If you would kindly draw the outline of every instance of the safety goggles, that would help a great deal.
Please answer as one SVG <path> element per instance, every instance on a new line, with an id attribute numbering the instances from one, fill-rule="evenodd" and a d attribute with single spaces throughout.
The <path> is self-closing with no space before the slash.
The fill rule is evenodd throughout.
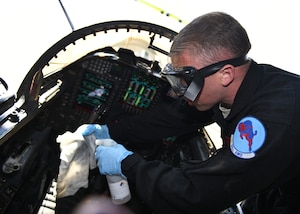
<path id="1" fill-rule="evenodd" d="M 189 66 L 174 68 L 171 64 L 167 64 L 163 70 L 161 71 L 161 75 L 167 79 L 171 86 L 174 92 L 179 96 L 184 96 L 193 102 L 202 89 L 204 82 L 205 77 L 212 75 L 218 71 L 223 67 L 228 64 L 229 64 L 235 67 L 245 64 L 248 60 L 247 56 L 243 56 L 241 57 L 235 58 L 218 62 L 205 67 L 198 70 L 196 68 Z"/>

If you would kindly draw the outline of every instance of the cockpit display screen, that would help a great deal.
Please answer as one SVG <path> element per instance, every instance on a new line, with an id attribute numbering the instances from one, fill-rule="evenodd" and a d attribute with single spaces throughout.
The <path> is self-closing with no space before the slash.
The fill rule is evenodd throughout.
<path id="1" fill-rule="evenodd" d="M 123 97 L 123 103 L 134 108 L 141 109 L 139 110 L 144 110 L 149 108 L 157 92 L 158 88 L 158 80 L 155 78 L 149 77 L 149 75 L 141 73 L 142 72 L 134 72 L 134 73 L 129 82 L 129 84 L 127 89 Z"/>
<path id="2" fill-rule="evenodd" d="M 88 111 L 91 111 L 96 107 L 101 104 L 104 104 L 107 100 L 112 89 L 113 85 L 113 83 L 109 81 L 101 79 L 94 74 L 89 72 L 85 72 L 83 75 L 83 79 L 82 80 L 76 97 L 75 106 L 78 107 L 82 108 Z"/>

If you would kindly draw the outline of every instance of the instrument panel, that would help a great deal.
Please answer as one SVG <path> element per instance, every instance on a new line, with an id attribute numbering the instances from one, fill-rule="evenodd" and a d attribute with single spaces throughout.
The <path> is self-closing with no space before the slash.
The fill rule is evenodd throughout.
<path id="1" fill-rule="evenodd" d="M 54 108 L 56 112 L 60 112 L 52 120 L 53 125 L 60 121 L 58 129 L 65 130 L 73 130 L 83 123 L 91 122 L 90 117 L 94 110 L 102 106 L 102 111 L 105 111 L 105 115 L 100 122 L 104 123 L 116 116 L 122 114 L 139 114 L 146 110 L 150 109 L 155 106 L 158 102 L 168 102 L 174 100 L 174 95 L 171 96 L 169 84 L 158 75 L 159 71 L 155 70 L 151 70 L 150 65 L 143 63 L 135 62 L 122 61 L 122 59 L 117 60 L 110 57 L 100 57 L 96 54 L 88 55 L 66 67 L 60 72 L 63 74 L 61 78 L 62 85 L 60 102 L 56 102 Z"/>

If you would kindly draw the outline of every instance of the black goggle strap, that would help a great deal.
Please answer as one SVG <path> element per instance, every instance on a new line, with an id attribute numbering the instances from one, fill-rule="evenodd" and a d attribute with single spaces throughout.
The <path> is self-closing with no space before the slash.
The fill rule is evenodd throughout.
<path id="1" fill-rule="evenodd" d="M 192 77 L 195 73 L 196 72 L 201 72 L 203 77 L 206 77 L 211 75 L 215 73 L 227 64 L 230 64 L 235 67 L 245 64 L 248 60 L 248 59 L 247 55 L 244 56 L 235 58 L 218 62 L 197 70 L 193 67 L 189 66 L 180 67 L 178 68 L 174 68 L 171 64 L 167 64 L 166 66 L 161 73 L 163 74 L 161 75 L 173 75 L 177 76 L 184 77 L 192 75 Z"/>
<path id="2" fill-rule="evenodd" d="M 197 70 L 193 67 L 189 66 L 180 67 L 178 68 L 174 68 L 171 64 L 167 64 L 166 66 L 161 73 L 163 75 L 167 76 L 169 75 L 183 78 L 186 82 L 189 85 L 184 94 L 184 96 L 193 101 L 194 101 L 198 94 L 201 90 L 204 83 L 204 78 L 213 74 L 220 70 L 223 67 L 228 64 L 230 64 L 235 67 L 245 64 L 248 60 L 248 59 L 247 55 L 244 56 L 235 58 L 218 62 L 213 64 Z M 181 93 L 183 92 L 182 90 Z"/>
<path id="3" fill-rule="evenodd" d="M 237 67 L 244 64 L 248 61 L 248 59 L 247 55 L 244 56 L 235 58 L 218 62 L 211 65 L 205 67 L 201 69 L 197 70 L 197 72 L 201 72 L 203 77 L 206 77 L 211 75 L 215 73 L 223 67 L 228 64 L 233 65 L 231 66 Z"/>
<path id="4" fill-rule="evenodd" d="M 235 67 L 245 64 L 248 60 L 248 56 L 243 56 L 237 58 L 221 61 L 198 70 L 195 74 L 195 77 L 188 87 L 184 95 L 187 98 L 193 101 L 194 101 L 199 93 L 202 89 L 204 82 L 204 78 L 213 74 L 220 70 L 223 67 L 228 64 L 230 64 Z"/>

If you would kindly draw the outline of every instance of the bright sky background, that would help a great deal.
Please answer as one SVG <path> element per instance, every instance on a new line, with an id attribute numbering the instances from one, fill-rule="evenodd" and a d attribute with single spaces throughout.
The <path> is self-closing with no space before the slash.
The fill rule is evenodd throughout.
<path id="1" fill-rule="evenodd" d="M 137 20 L 150 22 L 168 27 L 178 32 L 189 21 L 202 14 L 213 11 L 223 11 L 233 15 L 246 29 L 253 44 L 249 56 L 258 62 L 271 64 L 296 73 L 300 73 L 298 66 L 300 43 L 300 8 L 297 0 L 253 0 L 249 1 L 235 0 L 196 0 L 112 0 L 108 1 L 100 0 L 62 0 L 73 24 L 76 29 L 99 22 L 115 20 Z M 8 81 L 11 88 L 16 88 L 25 75 L 41 55 L 52 45 L 72 31 L 58 0 L 12 0 L 3 2 L 0 11 L 0 25 L 1 29 L 0 40 L 0 76 Z M 177 18 L 182 19 L 184 24 L 178 22 Z M 172 17 L 166 17 L 167 12 Z M 160 13 L 161 8 L 164 12 Z"/>

